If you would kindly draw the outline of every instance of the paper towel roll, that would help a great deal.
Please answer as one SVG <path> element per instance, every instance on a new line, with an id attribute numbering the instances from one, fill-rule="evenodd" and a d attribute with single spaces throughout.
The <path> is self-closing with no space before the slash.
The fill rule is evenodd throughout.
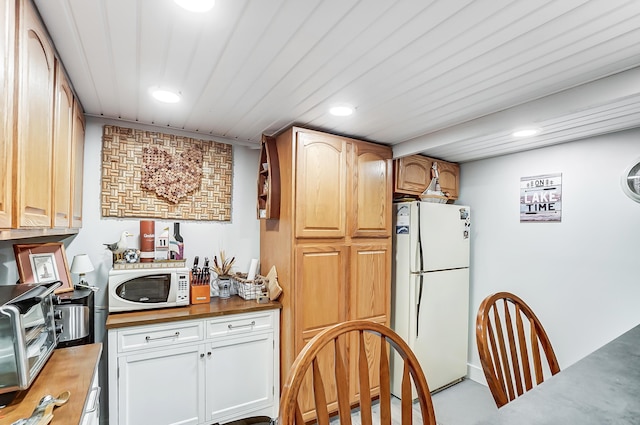
<path id="1" fill-rule="evenodd" d="M 258 259 L 252 259 L 250 264 L 249 269 L 247 276 L 248 281 L 249 280 L 253 280 L 255 277 L 257 272 L 258 264 Z"/>

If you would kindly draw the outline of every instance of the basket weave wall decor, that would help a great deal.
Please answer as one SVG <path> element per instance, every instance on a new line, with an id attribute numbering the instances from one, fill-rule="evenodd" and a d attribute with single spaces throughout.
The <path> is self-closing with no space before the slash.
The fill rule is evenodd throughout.
<path id="1" fill-rule="evenodd" d="M 101 197 L 102 217 L 176 219 L 218 221 L 231 221 L 232 169 L 232 145 L 148 131 L 105 125 L 103 129 Z"/>

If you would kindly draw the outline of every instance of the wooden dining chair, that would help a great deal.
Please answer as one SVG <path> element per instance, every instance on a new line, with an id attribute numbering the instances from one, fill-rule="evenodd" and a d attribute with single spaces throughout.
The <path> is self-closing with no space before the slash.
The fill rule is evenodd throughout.
<path id="1" fill-rule="evenodd" d="M 355 320 L 341 323 L 325 329 L 311 339 L 299 354 L 293 364 L 281 394 L 278 425 L 303 425 L 308 418 L 303 417 L 303 409 L 308 411 L 310 402 L 315 410 L 315 419 L 319 425 L 328 425 L 332 414 L 327 404 L 336 405 L 331 399 L 337 399 L 337 413 L 341 425 L 351 425 L 352 407 L 359 406 L 361 425 L 372 425 L 374 416 L 371 395 L 372 382 L 379 382 L 379 424 L 391 425 L 392 419 L 389 360 L 394 350 L 403 362 L 403 369 L 400 408 L 400 418 L 394 417 L 394 424 L 400 419 L 402 424 L 408 425 L 413 424 L 412 381 L 418 394 L 422 425 L 436 425 L 432 402 L 426 379 L 416 357 L 407 344 L 394 331 L 383 325 L 365 320 Z M 348 362 L 343 344 L 349 340 L 349 357 L 355 364 L 354 382 L 350 382 Z M 354 387 L 360 395 L 355 405 L 350 402 L 350 395 L 354 394 Z M 301 393 L 301 388 L 308 389 Z"/>
<path id="2" fill-rule="evenodd" d="M 527 304 L 516 295 L 506 292 L 501 292 L 486 297 L 480 305 L 476 319 L 476 340 L 482 367 L 489 387 L 496 403 L 499 408 L 518 397 L 535 386 L 543 382 L 545 378 L 558 373 L 560 368 L 549 338 L 538 318 Z"/>

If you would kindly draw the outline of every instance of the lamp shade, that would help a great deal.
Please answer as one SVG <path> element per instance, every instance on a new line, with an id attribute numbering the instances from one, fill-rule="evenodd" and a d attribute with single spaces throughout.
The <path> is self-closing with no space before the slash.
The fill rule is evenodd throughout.
<path id="1" fill-rule="evenodd" d="M 71 267 L 70 272 L 76 274 L 84 274 L 90 272 L 94 270 L 94 268 L 87 254 L 81 254 L 74 256 Z"/>

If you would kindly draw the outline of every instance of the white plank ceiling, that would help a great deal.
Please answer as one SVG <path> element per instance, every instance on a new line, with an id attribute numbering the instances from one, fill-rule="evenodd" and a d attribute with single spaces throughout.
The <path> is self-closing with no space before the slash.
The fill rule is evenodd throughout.
<path id="1" fill-rule="evenodd" d="M 419 152 L 445 160 L 464 162 L 640 126 L 640 54 L 640 1 L 636 0 L 396 0 L 218 0 L 212 11 L 198 15 L 181 9 L 171 0 L 35 0 L 87 115 L 124 120 L 237 141 L 243 144 L 258 144 L 263 133 L 272 135 L 294 124 L 392 145 L 396 157 Z M 177 104 L 160 104 L 148 95 L 152 85 L 179 90 L 183 99 Z M 516 127 L 534 124 L 542 129 L 542 134 L 526 140 L 516 140 L 509 134 Z M 357 111 L 351 116 L 339 118 L 328 115 L 328 106 L 342 102 L 354 105 Z"/>

